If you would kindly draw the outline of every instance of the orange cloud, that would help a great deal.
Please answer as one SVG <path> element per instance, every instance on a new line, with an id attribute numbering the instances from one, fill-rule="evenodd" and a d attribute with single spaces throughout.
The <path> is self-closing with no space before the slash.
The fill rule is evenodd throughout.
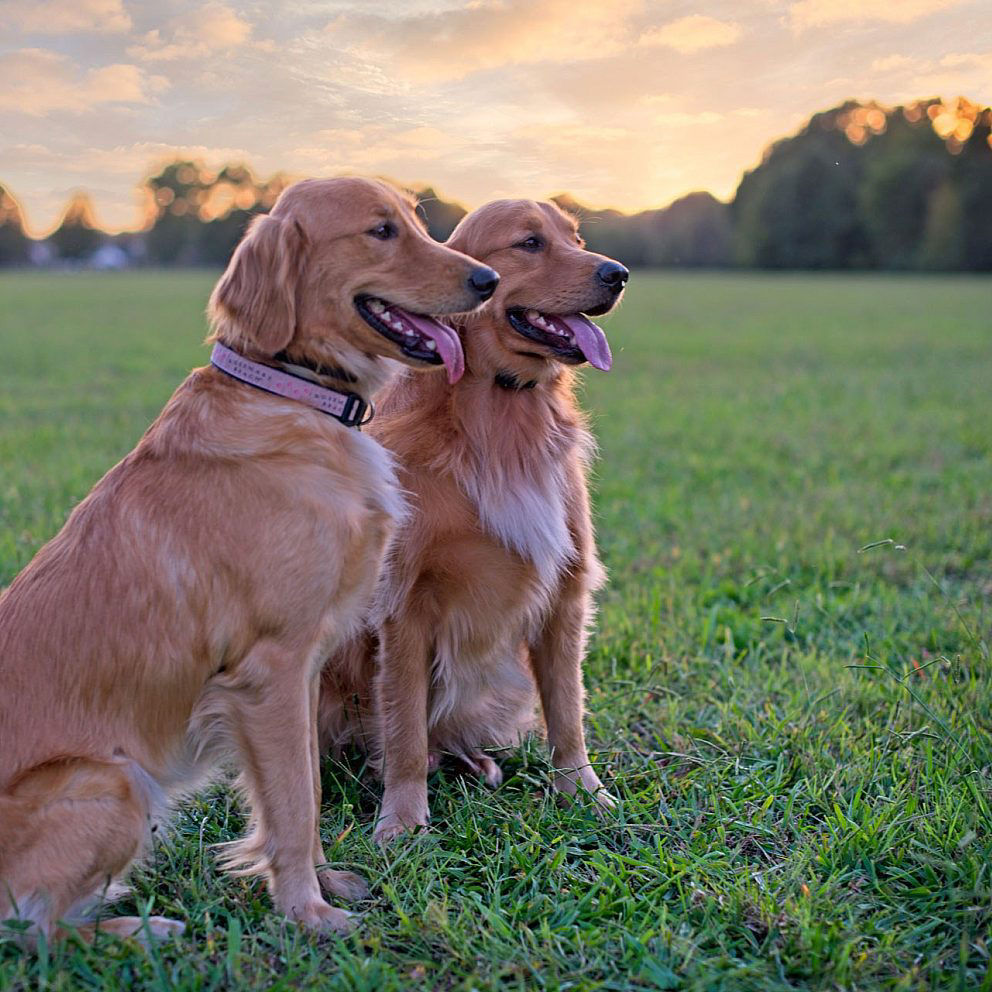
<path id="1" fill-rule="evenodd" d="M 249 41 L 252 31 L 252 25 L 237 14 L 232 8 L 220 3 L 212 3 L 172 21 L 164 33 L 159 28 L 147 32 L 138 43 L 128 48 L 128 54 L 144 61 L 172 61 L 182 59 L 198 59 L 217 52 L 240 47 Z"/>
<path id="2" fill-rule="evenodd" d="M 689 54 L 706 49 L 729 46 L 738 41 L 742 34 L 740 26 L 733 22 L 721 21 L 712 17 L 700 15 L 690 15 L 650 29 L 643 33 L 638 44 L 644 46 L 655 46 L 668 47 L 685 54 Z"/>
<path id="3" fill-rule="evenodd" d="M 796 31 L 844 22 L 856 23 L 873 21 L 897 24 L 909 23 L 959 4 L 963 0 L 800 0 L 790 6 L 788 17 L 792 26 Z"/>
<path id="4" fill-rule="evenodd" d="M 115 64 L 89 70 L 81 74 L 76 66 L 67 57 L 51 51 L 38 49 L 23 49 L 0 56 L 0 109 L 14 111 L 33 116 L 41 116 L 54 111 L 85 111 L 102 104 L 143 104 L 151 101 L 153 94 L 167 88 L 169 82 L 158 76 L 147 77 L 136 65 Z"/>
<path id="5" fill-rule="evenodd" d="M 66 33 L 119 33 L 129 31 L 132 25 L 131 19 L 120 0 L 5 0 L 3 12 L 9 23 L 25 32 L 46 35 Z"/>
<path id="6" fill-rule="evenodd" d="M 371 17 L 367 12 L 342 14 L 328 24 L 325 33 L 358 56 L 379 57 L 385 52 L 392 59 L 391 68 L 399 68 L 420 81 L 456 79 L 474 72 L 517 64 L 539 62 L 567 63 L 586 58 L 607 56 L 621 51 L 627 42 L 627 18 L 642 8 L 642 0 L 615 0 L 609 3 L 584 4 L 569 0 L 508 0 L 490 5 L 474 2 L 461 8 L 392 19 Z"/>

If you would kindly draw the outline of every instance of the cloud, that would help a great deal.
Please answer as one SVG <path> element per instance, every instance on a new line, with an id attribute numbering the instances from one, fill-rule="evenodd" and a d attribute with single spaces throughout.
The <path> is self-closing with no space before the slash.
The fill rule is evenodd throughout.
<path id="1" fill-rule="evenodd" d="M 88 148 L 65 157 L 64 170 L 76 173 L 89 173 L 101 175 L 116 174 L 138 183 L 142 176 L 154 174 L 163 165 L 178 159 L 203 162 L 210 167 L 218 167 L 230 163 L 249 162 L 252 156 L 245 148 L 196 145 L 173 144 L 162 142 L 137 142 L 131 144 L 105 148 Z"/>
<path id="2" fill-rule="evenodd" d="M 873 60 L 870 67 L 873 72 L 884 73 L 898 71 L 912 67 L 917 64 L 917 61 L 907 56 L 896 54 L 891 55 Z"/>
<path id="3" fill-rule="evenodd" d="M 985 72 L 988 76 L 988 81 L 992 84 L 992 51 L 980 53 L 950 53 L 942 57 L 939 61 L 939 65 L 944 68 L 956 69 L 960 68 L 975 69 Z"/>
<path id="4" fill-rule="evenodd" d="M 215 53 L 240 47 L 249 42 L 252 32 L 252 25 L 237 14 L 232 8 L 220 3 L 211 3 L 172 20 L 165 30 L 154 29 L 143 35 L 139 42 L 128 48 L 128 54 L 144 61 L 196 60 Z"/>
<path id="5" fill-rule="evenodd" d="M 963 0 L 801 0 L 790 5 L 788 16 L 791 26 L 797 31 L 841 23 L 881 22 L 895 24 L 906 24 L 957 5 Z"/>
<path id="6" fill-rule="evenodd" d="M 961 96 L 980 96 L 992 92 L 992 51 L 981 53 L 949 53 L 936 60 L 924 60 L 919 64 L 910 84 L 915 97 L 940 96 L 946 99 Z M 912 98 L 907 94 L 906 99 Z"/>
<path id="7" fill-rule="evenodd" d="M 658 46 L 671 48 L 684 54 L 688 54 L 707 49 L 732 45 L 740 39 L 742 31 L 739 25 L 703 15 L 690 15 L 648 30 L 643 33 L 637 44 L 644 46 Z"/>
<path id="8" fill-rule="evenodd" d="M 936 58 L 912 57 L 897 53 L 873 60 L 870 69 L 880 80 L 861 85 L 866 90 L 893 102 L 903 102 L 938 96 L 946 99 L 962 96 L 981 99 L 981 94 L 992 91 L 992 52 L 952 52 Z M 878 81 L 883 82 L 886 92 L 880 94 Z"/>
<path id="9" fill-rule="evenodd" d="M 654 123 L 666 127 L 680 127 L 715 124 L 724 120 L 726 115 L 715 111 L 704 111 L 697 113 L 693 113 L 681 111 L 673 111 L 659 114 L 654 117 Z"/>
<path id="10" fill-rule="evenodd" d="M 640 0 L 614 0 L 610 3 L 583 4 L 570 0 L 505 0 L 491 4 L 472 2 L 461 8 L 388 18 L 370 16 L 365 9 L 339 15 L 325 27 L 326 36 L 356 54 L 380 61 L 384 54 L 391 60 L 390 65 L 418 81 L 456 79 L 478 72 L 520 64 L 542 62 L 567 63 L 586 58 L 598 58 L 621 51 L 628 42 L 628 16 L 642 9 Z"/>
<path id="11" fill-rule="evenodd" d="M 167 81 L 158 76 L 148 76 L 138 67 L 128 64 L 113 64 L 81 72 L 70 59 L 55 52 L 38 49 L 23 49 L 0 56 L 0 110 L 14 111 L 33 116 L 42 116 L 55 111 L 86 111 L 102 104 L 145 104 L 151 102 L 154 94 L 168 87 Z"/>
<path id="12" fill-rule="evenodd" d="M 3 6 L 3 13 L 8 23 L 25 32 L 44 35 L 79 33 L 121 33 L 129 31 L 132 25 L 131 19 L 120 0 L 6 0 Z"/>

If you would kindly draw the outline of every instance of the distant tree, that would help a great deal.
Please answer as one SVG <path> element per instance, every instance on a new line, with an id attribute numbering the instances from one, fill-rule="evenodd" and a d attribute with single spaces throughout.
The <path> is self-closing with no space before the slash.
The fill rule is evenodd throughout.
<path id="1" fill-rule="evenodd" d="M 729 265 L 732 255 L 732 224 L 728 205 L 718 200 L 707 192 L 694 192 L 675 201 L 662 211 L 653 211 L 639 216 L 650 222 L 641 225 L 644 244 L 644 264 L 651 266 L 719 267 Z"/>
<path id="2" fill-rule="evenodd" d="M 426 222 L 431 237 L 438 241 L 446 241 L 459 221 L 465 216 L 466 212 L 464 208 L 458 204 L 442 200 L 431 186 L 415 192 L 418 211 Z"/>
<path id="3" fill-rule="evenodd" d="M 972 132 L 963 143 L 954 165 L 954 180 L 960 203 L 963 268 L 975 271 L 992 271 L 992 178 L 992 110 L 985 108 L 976 118 Z"/>
<path id="4" fill-rule="evenodd" d="M 923 269 L 954 271 L 964 267 L 965 254 L 963 214 L 959 192 L 951 181 L 945 179 L 931 194 L 928 201 L 923 234 L 914 261 Z"/>
<path id="5" fill-rule="evenodd" d="M 633 215 L 626 215 L 614 209 L 595 210 L 581 205 L 571 196 L 564 194 L 552 198 L 562 209 L 576 217 L 580 221 L 581 232 L 589 249 L 619 260 L 629 267 L 638 267 L 646 265 L 645 238 L 642 228 L 650 225 L 650 218 L 661 211 L 648 211 Z"/>
<path id="6" fill-rule="evenodd" d="M 931 126 L 908 122 L 902 113 L 890 115 L 886 132 L 864 149 L 865 167 L 859 194 L 859 200 L 874 263 L 881 268 L 902 269 L 914 267 L 920 262 L 921 244 L 926 226 L 929 204 L 937 189 L 946 182 L 952 168 L 952 158 Z"/>
<path id="7" fill-rule="evenodd" d="M 831 112 L 815 115 L 799 135 L 776 143 L 767 151 L 761 166 L 743 176 L 732 203 L 734 223 L 734 256 L 739 265 L 772 268 L 838 269 L 864 264 L 866 251 L 865 236 L 856 196 L 864 166 L 854 147 L 836 123 L 853 105 L 848 105 Z"/>
<path id="8" fill-rule="evenodd" d="M 157 174 L 148 178 L 145 183 L 149 230 L 146 236 L 147 257 L 152 264 L 222 266 L 227 262 L 251 217 L 270 208 L 289 180 L 280 172 L 264 182 L 258 180 L 246 165 L 230 163 L 215 173 L 199 162 L 177 161 L 167 165 Z"/>
<path id="9" fill-rule="evenodd" d="M 73 195 L 68 204 L 57 229 L 49 236 L 48 241 L 56 250 L 59 258 L 77 261 L 88 258 L 107 237 L 99 229 L 95 219 L 91 200 L 88 194 L 80 192 Z"/>
<path id="10" fill-rule="evenodd" d="M 960 98 L 952 103 L 930 100 L 888 110 L 875 104 L 848 103 L 815 116 L 797 135 L 772 145 L 760 166 L 743 177 L 733 201 L 735 258 L 741 265 L 784 268 L 951 268 L 992 269 L 992 150 L 988 138 L 992 111 Z"/>
<path id="11" fill-rule="evenodd" d="M 198 243 L 198 263 L 221 267 L 226 265 L 252 217 L 262 209 L 256 204 L 255 208 L 248 210 L 236 208 L 230 211 L 225 215 L 201 225 Z"/>
<path id="12" fill-rule="evenodd" d="M 616 258 L 628 266 L 701 267 L 720 267 L 731 263 L 732 228 L 728 206 L 706 192 L 695 192 L 679 199 L 666 208 L 626 215 L 615 210 L 592 210 L 581 205 L 570 196 L 561 195 L 554 198 L 557 204 L 580 219 L 582 235 L 591 250 Z"/>
<path id="13" fill-rule="evenodd" d="M 23 217 L 20 207 L 14 198 L 2 184 L 0 184 L 0 266 L 24 264 L 29 258 L 29 243 L 24 231 Z"/>
<path id="14" fill-rule="evenodd" d="M 146 253 L 149 263 L 163 265 L 197 264 L 202 224 L 199 210 L 216 178 L 193 161 L 176 161 L 167 165 L 156 175 L 149 177 L 144 183 L 150 227 L 146 237 Z"/>

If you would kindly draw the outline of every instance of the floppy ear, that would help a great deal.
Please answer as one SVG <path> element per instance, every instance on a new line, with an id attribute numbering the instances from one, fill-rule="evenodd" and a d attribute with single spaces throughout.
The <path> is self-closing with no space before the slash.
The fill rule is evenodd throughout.
<path id="1" fill-rule="evenodd" d="M 221 336 L 236 350 L 252 349 L 273 355 L 288 346 L 296 327 L 296 292 L 303 259 L 305 237 L 297 222 L 265 214 L 253 220 L 211 296 L 208 309 L 215 339 Z"/>
<path id="2" fill-rule="evenodd" d="M 448 239 L 444 242 L 445 246 L 471 256 L 469 249 L 473 240 L 471 237 L 470 225 L 466 224 L 462 221 L 454 229 Z"/>

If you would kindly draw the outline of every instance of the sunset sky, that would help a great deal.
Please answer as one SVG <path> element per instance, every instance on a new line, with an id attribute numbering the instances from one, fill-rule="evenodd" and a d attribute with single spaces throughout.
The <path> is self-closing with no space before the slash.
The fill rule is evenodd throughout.
<path id="1" fill-rule="evenodd" d="M 263 176 L 280 169 L 302 176 L 358 172 L 386 175 L 408 184 L 432 183 L 442 195 L 471 206 L 501 195 L 545 196 L 567 190 L 587 204 L 633 210 L 663 204 L 700 187 L 726 198 L 771 140 L 795 130 L 811 113 L 853 97 L 892 103 L 934 96 L 992 102 L 992 4 L 987 0 L 749 0 L 698 3 L 631 0 L 478 0 L 207 2 L 116 0 L 0 0 L 0 179 L 23 204 L 32 233 L 52 227 L 72 190 L 84 188 L 94 196 L 98 221 L 112 230 L 139 224 L 138 181 L 164 159 L 192 155 L 213 164 L 243 160 Z"/>

